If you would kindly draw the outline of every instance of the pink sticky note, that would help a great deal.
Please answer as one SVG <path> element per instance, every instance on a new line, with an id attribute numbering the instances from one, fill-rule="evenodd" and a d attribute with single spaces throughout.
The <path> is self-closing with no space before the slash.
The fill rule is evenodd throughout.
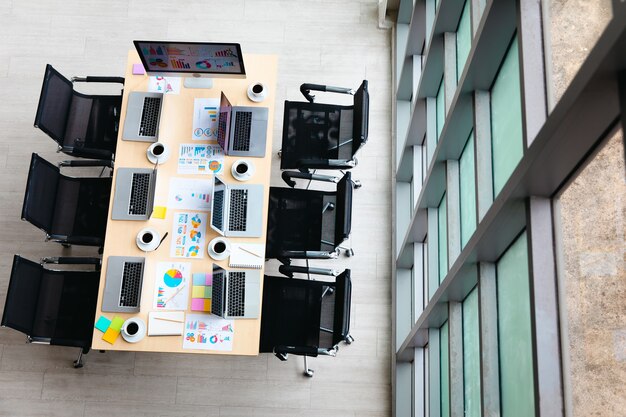
<path id="1" fill-rule="evenodd" d="M 194 311 L 204 311 L 205 302 L 204 304 L 204 302 L 205 300 L 201 298 L 192 298 L 191 303 L 191 310 Z"/>
<path id="2" fill-rule="evenodd" d="M 207 273 L 205 276 L 205 285 L 208 286 L 212 286 L 212 275 L 211 273 Z"/>
<path id="3" fill-rule="evenodd" d="M 133 65 L 132 73 L 135 75 L 141 75 L 145 74 L 145 71 L 143 65 L 144 64 L 138 63 L 134 64 Z"/>

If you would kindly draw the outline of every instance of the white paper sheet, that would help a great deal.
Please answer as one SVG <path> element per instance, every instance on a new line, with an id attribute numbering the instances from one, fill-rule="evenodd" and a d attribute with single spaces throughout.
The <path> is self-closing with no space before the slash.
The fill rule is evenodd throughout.
<path id="1" fill-rule="evenodd" d="M 175 212 L 174 216 L 171 245 L 170 256 L 174 258 L 203 258 L 205 252 L 207 213 L 191 212 Z"/>
<path id="2" fill-rule="evenodd" d="M 206 314 L 186 314 L 185 327 L 183 338 L 183 349 L 196 349 L 226 351 L 232 351 L 233 347 L 234 331 L 234 320 L 229 320 Z"/>
<path id="3" fill-rule="evenodd" d="M 170 178 L 168 200 L 167 208 L 178 210 L 211 211 L 211 200 L 213 185 L 213 181 L 209 180 L 202 180 L 174 177 Z"/>
<path id="4" fill-rule="evenodd" d="M 196 98 L 194 101 L 194 108 L 193 123 L 191 139 L 194 140 L 206 140 L 216 144 L 217 138 L 219 111 L 219 99 L 215 98 Z"/>
<path id="5" fill-rule="evenodd" d="M 148 92 L 158 92 L 166 94 L 179 94 L 181 86 L 181 79 L 182 78 L 178 77 L 149 76 Z"/>
<path id="6" fill-rule="evenodd" d="M 158 262 L 156 270 L 155 289 L 153 307 L 157 310 L 187 310 L 189 302 L 189 295 L 191 284 L 190 274 L 191 268 L 191 264 L 182 262 L 175 263 L 169 262 Z"/>
<path id="7" fill-rule="evenodd" d="M 178 170 L 178 174 L 218 174 L 223 171 L 224 161 L 224 154 L 222 149 L 219 145 L 201 144 L 181 144 L 179 149 Z"/>

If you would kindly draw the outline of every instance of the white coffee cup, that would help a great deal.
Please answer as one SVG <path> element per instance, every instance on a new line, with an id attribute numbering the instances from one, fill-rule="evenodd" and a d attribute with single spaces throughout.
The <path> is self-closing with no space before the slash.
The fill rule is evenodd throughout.
<path id="1" fill-rule="evenodd" d="M 137 317 L 132 317 L 124 322 L 121 331 L 122 336 L 127 342 L 131 343 L 135 343 L 139 341 L 145 337 L 146 333 L 146 324 L 141 318 Z"/>
<path id="2" fill-rule="evenodd" d="M 213 259 L 218 260 L 222 260 L 227 258 L 230 254 L 230 244 L 228 240 L 222 237 L 216 237 L 209 243 L 208 248 L 208 253 Z"/>
<path id="3" fill-rule="evenodd" d="M 231 172 L 234 178 L 240 181 L 246 181 L 251 178 L 254 173 L 254 165 L 248 160 L 241 159 L 234 162 L 231 169 Z"/>
<path id="4" fill-rule="evenodd" d="M 170 155 L 170 150 L 168 146 L 161 142 L 154 142 L 147 150 L 147 157 L 150 162 L 154 164 L 163 164 L 169 159 Z"/>
<path id="5" fill-rule="evenodd" d="M 266 98 L 267 94 L 267 88 L 262 82 L 256 82 L 249 85 L 247 92 L 249 99 L 254 102 L 262 102 Z"/>
<path id="6" fill-rule="evenodd" d="M 136 242 L 137 246 L 143 251 L 150 252 L 148 251 L 153 251 L 159 246 L 161 237 L 158 231 L 154 229 L 150 228 L 144 228 L 137 233 Z"/>

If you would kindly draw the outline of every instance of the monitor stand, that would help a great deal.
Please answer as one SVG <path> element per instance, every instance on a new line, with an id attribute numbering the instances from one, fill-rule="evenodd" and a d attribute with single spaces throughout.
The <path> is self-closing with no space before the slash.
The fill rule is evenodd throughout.
<path id="1" fill-rule="evenodd" d="M 213 86 L 213 80 L 210 78 L 185 77 L 183 84 L 185 88 L 200 89 L 211 89 Z"/>

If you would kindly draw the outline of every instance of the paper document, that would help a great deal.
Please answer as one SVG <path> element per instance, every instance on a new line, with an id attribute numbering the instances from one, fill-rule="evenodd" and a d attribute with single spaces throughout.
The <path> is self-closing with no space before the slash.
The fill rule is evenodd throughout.
<path id="1" fill-rule="evenodd" d="M 196 98 L 194 101 L 194 110 L 191 140 L 207 140 L 216 143 L 217 139 L 219 111 L 219 99 L 215 98 Z"/>
<path id="2" fill-rule="evenodd" d="M 218 174 L 223 171 L 224 155 L 222 148 L 218 145 L 196 144 L 181 144 L 179 149 L 178 174 Z"/>
<path id="3" fill-rule="evenodd" d="M 242 244 L 233 243 L 231 246 L 231 251 L 229 261 L 229 266 L 237 268 L 249 268 L 258 269 L 262 268 L 265 258 L 265 244 L 258 244 L 240 243 Z"/>
<path id="4" fill-rule="evenodd" d="M 184 326 L 184 317 L 185 313 L 183 311 L 161 312 L 153 312 L 149 312 L 148 329 L 148 336 L 182 335 Z"/>
<path id="5" fill-rule="evenodd" d="M 170 256 L 178 258 L 203 258 L 205 250 L 207 213 L 191 212 L 176 212 L 174 215 Z"/>
<path id="6" fill-rule="evenodd" d="M 183 344 L 183 349 L 196 349 L 226 351 L 232 351 L 233 347 L 234 331 L 234 321 L 206 314 L 187 314 L 185 322 L 185 326 Z"/>
<path id="7" fill-rule="evenodd" d="M 184 263 L 158 262 L 156 270 L 155 290 L 153 307 L 157 310 L 187 310 L 189 302 L 189 295 L 191 284 L 190 274 L 191 268 L 191 263 Z"/>
<path id="8" fill-rule="evenodd" d="M 149 76 L 148 92 L 158 92 L 166 94 L 179 94 L 181 86 L 181 79 L 182 78 L 178 77 Z"/>
<path id="9" fill-rule="evenodd" d="M 180 209 L 206 211 L 211 211 L 211 198 L 213 186 L 213 181 L 209 180 L 200 180 L 174 177 L 170 179 L 169 189 L 168 206 L 171 209 Z"/>

